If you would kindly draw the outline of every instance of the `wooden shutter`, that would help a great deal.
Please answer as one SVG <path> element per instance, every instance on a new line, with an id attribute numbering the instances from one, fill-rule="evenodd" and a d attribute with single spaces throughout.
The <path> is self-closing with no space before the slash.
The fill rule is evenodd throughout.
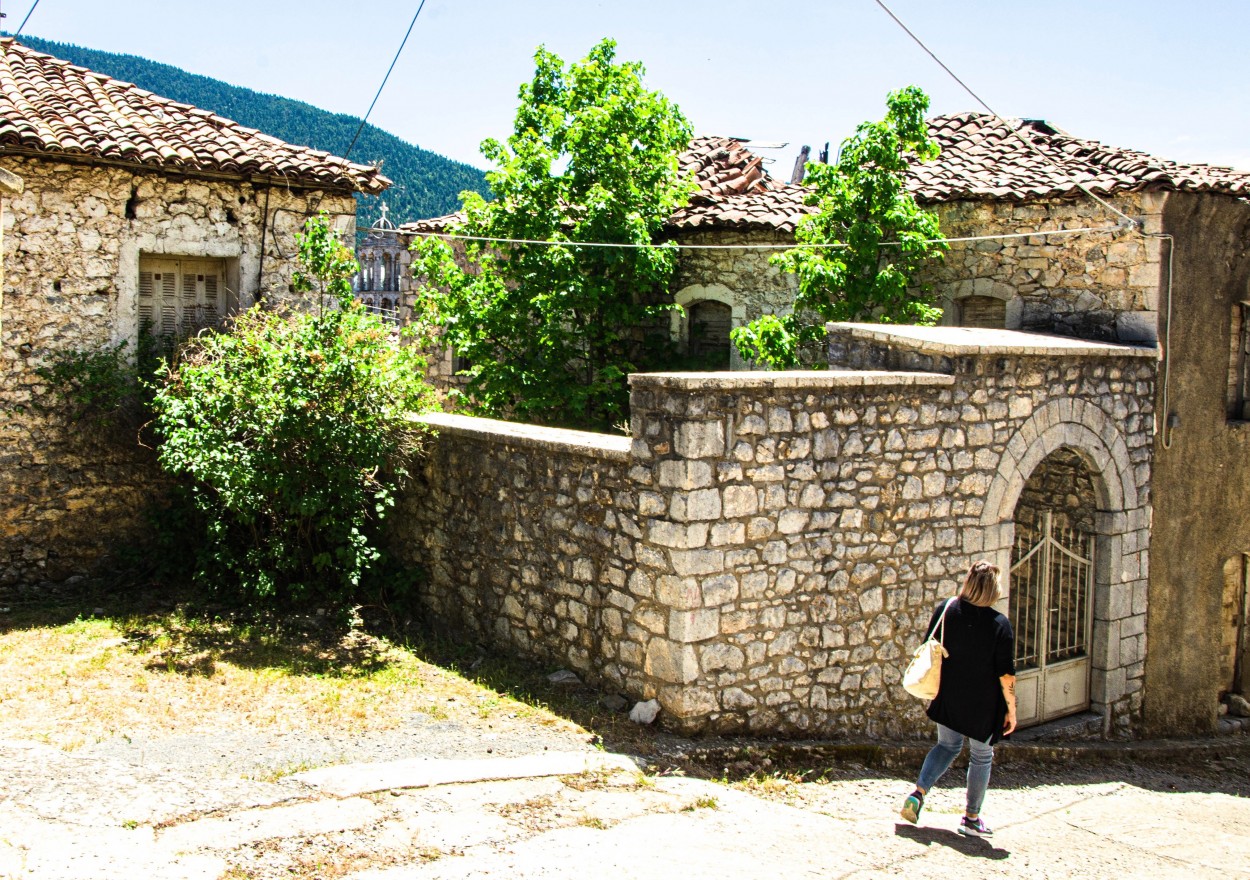
<path id="1" fill-rule="evenodd" d="M 141 257 L 140 263 L 137 313 L 139 328 L 168 340 L 192 334 L 205 327 L 217 326 L 227 311 L 224 260 Z"/>
<path id="2" fill-rule="evenodd" d="M 984 296 L 970 296 L 959 300 L 961 312 L 961 326 L 996 329 L 1004 329 L 1006 325 L 1006 302 L 1000 299 Z"/>

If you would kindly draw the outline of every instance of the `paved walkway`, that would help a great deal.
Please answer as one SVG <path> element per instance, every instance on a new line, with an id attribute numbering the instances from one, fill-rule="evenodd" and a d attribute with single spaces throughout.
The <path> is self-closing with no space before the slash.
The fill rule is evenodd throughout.
<path id="1" fill-rule="evenodd" d="M 0 878 L 151 878 L 350 878 L 354 880 L 401 880 L 405 878 L 673 876 L 687 880 L 774 877 L 871 878 L 905 875 L 1031 878 L 1250 878 L 1250 743 L 1240 739 L 1204 773 L 1157 767 L 1003 771 L 992 788 L 985 815 L 998 830 L 992 842 L 957 836 L 960 790 L 936 789 L 918 827 L 903 823 L 894 812 L 908 783 L 872 770 L 851 771 L 832 783 L 764 787 L 763 796 L 721 784 L 675 776 L 645 777 L 627 757 L 590 750 L 483 759 L 417 759 L 321 768 L 269 781 L 253 781 L 186 767 L 145 768 L 109 757 L 74 755 L 29 742 L 0 742 Z"/>

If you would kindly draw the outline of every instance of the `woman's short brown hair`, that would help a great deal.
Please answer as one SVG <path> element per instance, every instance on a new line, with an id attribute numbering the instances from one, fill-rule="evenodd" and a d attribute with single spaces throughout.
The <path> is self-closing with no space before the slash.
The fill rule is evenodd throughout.
<path id="1" fill-rule="evenodd" d="M 997 566 L 985 560 L 980 560 L 973 563 L 969 570 L 960 594 L 961 598 L 974 605 L 981 606 L 990 606 L 1001 597 L 1001 588 L 998 577 L 1000 570 Z"/>

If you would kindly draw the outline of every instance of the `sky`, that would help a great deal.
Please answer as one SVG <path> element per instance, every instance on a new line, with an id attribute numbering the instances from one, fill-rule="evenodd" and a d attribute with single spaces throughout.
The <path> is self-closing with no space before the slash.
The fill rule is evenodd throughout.
<path id="1" fill-rule="evenodd" d="M 861 121 L 882 117 L 886 92 L 915 83 L 932 97 L 931 114 L 980 109 L 872 0 L 812 0 L 784 5 L 740 0 L 427 0 L 370 121 L 413 144 L 479 167 L 487 167 L 477 148 L 485 137 L 507 137 L 516 107 L 518 86 L 532 75 L 534 49 L 541 44 L 567 60 L 579 59 L 603 36 L 618 41 L 618 58 L 643 62 L 648 86 L 662 91 L 679 105 L 698 133 L 789 144 L 760 154 L 775 159 L 770 172 L 788 178 L 800 145 L 838 144 Z M 1182 161 L 1225 164 L 1250 170 L 1250 54 L 1244 47 L 1250 28 L 1249 0 L 885 0 L 899 17 L 986 102 L 1003 116 L 1042 118 L 1074 135 Z M 228 82 L 357 116 L 366 112 L 420 0 L 211 0 L 39 0 L 24 32 L 47 39 L 143 56 Z M 7 30 L 14 31 L 31 8 L 30 0 L 0 0 Z"/>

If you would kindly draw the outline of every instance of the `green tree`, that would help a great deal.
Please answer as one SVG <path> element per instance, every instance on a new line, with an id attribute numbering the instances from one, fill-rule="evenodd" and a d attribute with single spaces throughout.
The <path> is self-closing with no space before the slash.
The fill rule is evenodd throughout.
<path id="1" fill-rule="evenodd" d="M 732 332 L 732 339 L 743 357 L 780 369 L 799 366 L 804 348 L 824 341 L 826 321 L 934 324 L 943 313 L 916 279 L 920 270 L 947 250 L 935 213 L 921 209 L 906 188 L 905 175 L 911 160 L 930 161 L 938 156 L 939 146 L 929 137 L 925 117 L 930 101 L 920 88 L 912 86 L 888 94 L 886 119 L 859 124 L 854 135 L 842 143 L 836 164 L 808 163 L 806 181 L 813 189 L 804 202 L 819 209 L 802 220 L 795 231 L 798 246 L 771 259 L 786 272 L 797 274 L 798 289 L 793 311 L 785 316 L 766 315 Z"/>
<path id="2" fill-rule="evenodd" d="M 180 480 L 197 514 L 191 519 L 201 531 L 193 536 L 197 582 L 259 608 L 297 608 L 317 604 L 345 616 L 363 573 L 379 559 L 376 528 L 394 503 L 396 486 L 420 440 L 409 414 L 429 407 L 432 400 L 415 347 L 400 344 L 389 327 L 351 300 L 350 277 L 357 267 L 349 251 L 334 235 L 324 214 L 309 220 L 300 239 L 298 288 L 334 298 L 334 306 L 286 316 L 256 307 L 244 313 L 225 332 L 200 334 L 186 344 L 156 390 L 154 405 L 161 466 Z"/>
<path id="3" fill-rule="evenodd" d="M 475 192 L 463 193 L 465 219 L 452 232 L 485 238 L 567 243 L 552 246 L 465 241 L 460 261 L 446 241 L 428 240 L 418 244 L 414 270 L 422 281 L 419 307 L 426 321 L 442 330 L 449 345 L 470 362 L 468 392 L 479 412 L 558 425 L 604 429 L 623 418 L 628 404 L 625 375 L 648 365 L 648 353 L 666 328 L 658 319 L 672 307 L 666 291 L 675 266 L 675 248 L 651 243 L 665 221 L 694 189 L 679 174 L 676 156 L 689 142 L 691 127 L 678 108 L 660 93 L 645 89 L 641 64 L 615 61 L 615 42 L 604 39 L 581 61 L 567 66 L 558 56 L 540 47 L 532 82 L 522 85 L 514 129 L 506 144 L 485 140 L 481 151 L 496 167 L 486 175 L 495 200 L 488 202 Z M 619 243 L 638 247 L 584 247 L 575 242 Z"/>

